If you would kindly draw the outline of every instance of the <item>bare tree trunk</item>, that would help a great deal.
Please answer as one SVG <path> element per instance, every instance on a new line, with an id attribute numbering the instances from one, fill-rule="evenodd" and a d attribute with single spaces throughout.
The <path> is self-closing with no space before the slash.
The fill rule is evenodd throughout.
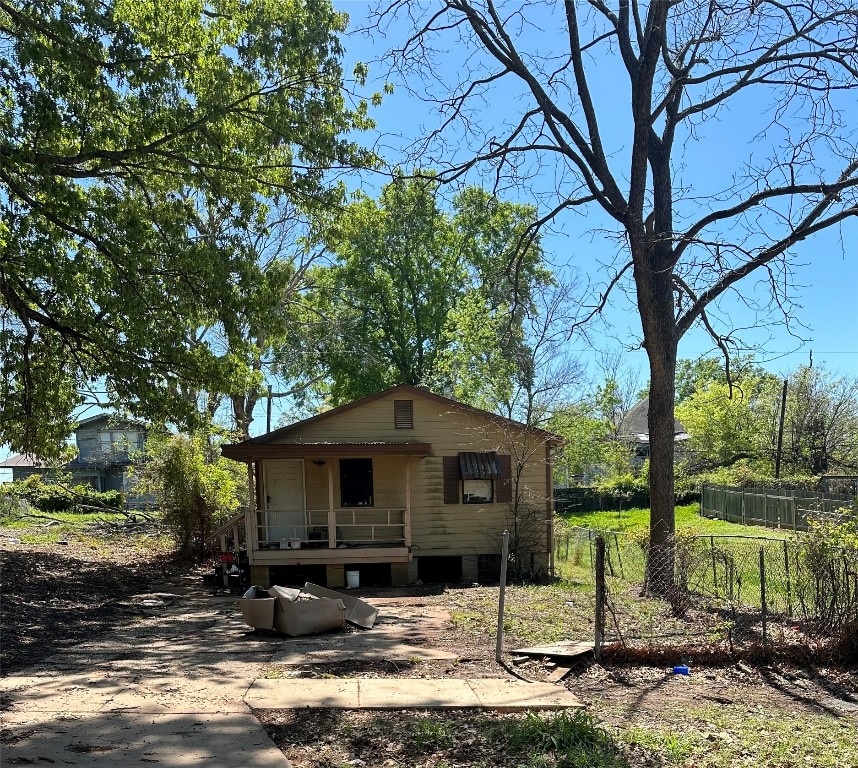
<path id="1" fill-rule="evenodd" d="M 639 294 L 643 297 L 640 306 L 645 345 L 648 355 L 651 375 L 649 395 L 648 421 L 650 460 L 649 476 L 651 513 L 650 518 L 650 549 L 648 563 L 647 583 L 654 594 L 668 596 L 673 584 L 673 537 L 675 530 L 674 463 L 675 419 L 674 415 L 676 366 L 678 345 L 674 317 L 673 285 L 670 268 L 665 269 L 665 262 L 670 262 L 669 249 L 663 254 L 657 246 L 644 251 L 647 259 L 635 259 L 635 273 Z"/>
<path id="2" fill-rule="evenodd" d="M 658 364 L 653 360 L 654 354 L 650 351 L 651 369 L 652 373 L 649 398 L 649 414 L 648 418 L 650 449 L 650 546 L 647 581 L 653 593 L 662 596 L 669 595 L 673 582 L 673 537 L 675 530 L 674 479 L 674 376 L 676 364 L 676 344 L 665 344 L 666 349 L 660 350 Z"/>

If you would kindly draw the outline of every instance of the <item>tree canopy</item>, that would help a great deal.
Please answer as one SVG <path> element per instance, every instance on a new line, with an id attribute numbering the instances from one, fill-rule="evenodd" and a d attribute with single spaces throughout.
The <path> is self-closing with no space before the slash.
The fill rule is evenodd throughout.
<path id="1" fill-rule="evenodd" d="M 180 419 L 193 411 L 179 391 L 186 382 L 210 386 L 230 380 L 244 364 L 244 356 L 218 355 L 193 335 L 196 329 L 218 323 L 228 335 L 233 318 L 259 283 L 259 265 L 240 233 L 263 225 L 269 206 L 285 198 L 306 206 L 329 206 L 341 200 L 342 190 L 327 179 L 331 169 L 367 164 L 372 158 L 349 140 L 348 132 L 370 126 L 365 103 L 345 101 L 339 37 L 346 20 L 325 0 L 213 0 L 204 4 L 190 0 L 64 0 L 38 3 L 0 2 L 0 352 L 4 371 L 0 385 L 0 440 L 19 450 L 48 455 L 59 447 L 84 389 L 106 384 L 109 397 L 130 406 L 139 414 Z"/>
<path id="2" fill-rule="evenodd" d="M 384 187 L 378 201 L 360 192 L 355 201 L 320 225 L 320 237 L 335 257 L 333 265 L 315 270 L 311 310 L 319 317 L 318 364 L 328 379 L 328 397 L 336 405 L 399 383 L 428 386 L 492 411 L 509 396 L 518 376 L 529 376 L 525 321 L 536 313 L 536 293 L 552 281 L 537 240 L 532 242 L 526 258 L 510 271 L 518 241 L 525 235 L 535 215 L 532 207 L 499 200 L 484 190 L 471 186 L 453 198 L 450 212 L 443 211 L 436 196 L 437 182 L 430 173 L 400 176 Z"/>
<path id="3" fill-rule="evenodd" d="M 792 373 L 787 382 L 783 459 L 787 471 L 817 476 L 825 474 L 855 474 L 858 470 L 858 380 L 817 367 L 803 366 Z"/>
<path id="4" fill-rule="evenodd" d="M 745 359 L 729 380 L 715 358 L 693 362 L 681 360 L 683 398 L 675 411 L 691 437 L 686 468 L 698 472 L 730 467 L 740 462 L 762 477 L 774 475 L 778 445 L 777 437 L 782 405 L 782 386 L 786 385 L 781 461 L 782 475 L 817 477 L 826 474 L 853 474 L 858 466 L 858 380 L 817 367 L 802 366 L 790 372 L 785 381 Z M 698 372 L 696 378 L 690 375 L 691 370 Z"/>

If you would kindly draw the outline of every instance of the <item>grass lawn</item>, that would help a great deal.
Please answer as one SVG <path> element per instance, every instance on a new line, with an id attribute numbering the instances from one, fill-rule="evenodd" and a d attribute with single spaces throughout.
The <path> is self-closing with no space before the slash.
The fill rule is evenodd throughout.
<path id="1" fill-rule="evenodd" d="M 799 557 L 795 534 L 790 530 L 743 525 L 700 517 L 696 503 L 676 507 L 676 549 L 677 567 L 688 590 L 688 603 L 695 606 L 710 598 L 723 602 L 721 608 L 745 607 L 758 610 L 762 603 L 760 551 L 765 562 L 767 611 L 792 616 L 797 604 Z M 638 600 L 646 569 L 646 543 L 649 531 L 649 509 L 635 508 L 620 512 L 606 511 L 563 515 L 556 528 L 554 555 L 555 573 L 565 582 L 592 591 L 594 587 L 594 549 L 592 530 L 605 533 L 608 585 L 624 634 L 642 639 L 675 628 L 668 614 L 659 609 L 659 603 Z"/>
<path id="2" fill-rule="evenodd" d="M 699 503 L 676 506 L 676 532 L 705 535 L 730 535 L 775 538 L 788 538 L 793 536 L 791 529 L 773 529 L 760 526 L 749 526 L 699 516 Z M 632 508 L 627 510 L 571 513 L 560 516 L 568 525 L 600 530 L 633 533 L 646 533 L 649 529 L 650 508 Z"/>

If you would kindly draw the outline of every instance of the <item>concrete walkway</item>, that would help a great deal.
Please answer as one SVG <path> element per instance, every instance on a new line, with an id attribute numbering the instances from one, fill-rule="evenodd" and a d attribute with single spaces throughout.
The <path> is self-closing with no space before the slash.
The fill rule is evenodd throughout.
<path id="1" fill-rule="evenodd" d="M 22 675 L 0 679 L 2 734 L 0 738 L 0 765 L 52 764 L 114 768 L 154 764 L 167 768 L 204 765 L 213 768 L 288 768 L 289 763 L 253 715 L 252 709 L 324 707 L 378 709 L 477 707 L 506 710 L 581 706 L 565 688 L 499 678 L 477 680 L 397 678 L 355 679 L 310 679 L 269 674 L 282 669 L 279 664 L 317 663 L 330 657 L 368 659 L 450 658 L 452 654 L 422 645 L 409 645 L 397 631 L 395 615 L 366 633 L 290 640 L 253 633 L 242 621 L 232 596 L 214 597 L 198 588 L 197 579 L 183 579 L 164 586 L 165 592 L 129 605 L 129 620 L 123 629 L 78 645 L 51 657 Z M 443 631 L 443 622 L 436 616 L 420 641 L 430 642 L 433 630 Z M 348 648 L 345 638 L 361 638 Z"/>
<path id="2" fill-rule="evenodd" d="M 339 678 L 335 679 L 270 680 L 262 679 L 254 681 L 244 700 L 253 708 L 288 709 L 318 708 L 391 710 L 412 709 L 478 708 L 502 711 L 541 710 L 581 707 L 580 703 L 567 689 L 548 683 L 533 683 L 502 678 L 459 679 L 385 678 Z"/>

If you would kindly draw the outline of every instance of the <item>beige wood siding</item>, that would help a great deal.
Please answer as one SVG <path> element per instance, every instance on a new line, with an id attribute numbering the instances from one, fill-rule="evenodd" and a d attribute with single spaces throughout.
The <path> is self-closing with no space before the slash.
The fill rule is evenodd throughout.
<path id="1" fill-rule="evenodd" d="M 520 517 L 526 521 L 522 524 L 538 542 L 535 551 L 545 551 L 547 535 L 547 499 L 551 490 L 546 486 L 545 447 L 542 437 L 513 427 L 499 426 L 487 418 L 418 396 L 414 398 L 414 430 L 396 429 L 394 425 L 394 401 L 403 397 L 399 393 L 315 422 L 282 438 L 283 442 L 309 441 L 411 441 L 432 443 L 432 456 L 411 459 L 412 519 L 412 543 L 414 556 L 433 554 L 476 554 L 497 552 L 502 531 L 513 524 L 510 504 L 443 504 L 442 456 L 455 456 L 462 451 L 492 451 L 512 457 L 514 494 L 517 489 L 519 507 L 526 510 Z M 374 507 L 380 509 L 405 507 L 405 457 L 376 457 L 373 461 Z M 308 508 L 326 509 L 328 505 L 328 464 L 332 463 L 334 479 L 334 506 L 340 507 L 339 471 L 337 458 L 332 458 L 322 468 L 306 461 L 306 487 Z M 515 482 L 518 465 L 524 466 L 519 483 Z"/>

